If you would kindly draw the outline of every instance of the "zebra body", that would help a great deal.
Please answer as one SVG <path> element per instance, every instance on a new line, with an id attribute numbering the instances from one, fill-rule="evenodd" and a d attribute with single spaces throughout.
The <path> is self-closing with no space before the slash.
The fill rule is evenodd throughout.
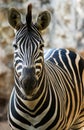
<path id="1" fill-rule="evenodd" d="M 21 28 L 17 31 L 16 36 L 16 38 L 14 42 L 14 46 L 18 44 L 18 50 L 16 46 L 14 54 L 15 80 L 15 86 L 12 91 L 9 104 L 9 108 L 8 117 L 10 126 L 15 130 L 75 130 L 82 130 L 84 126 L 84 59 L 83 59 L 75 52 L 71 51 L 67 49 L 51 49 L 48 51 L 43 55 L 43 43 L 42 45 L 43 40 L 38 30 L 39 27 L 41 29 L 48 25 L 45 25 L 45 21 L 43 21 L 43 25 L 40 20 L 42 19 L 38 18 L 38 23 L 34 25 L 33 23 L 31 27 L 29 25 L 30 22 L 31 23 L 31 6 L 29 6 L 28 9 L 29 13 L 27 15 L 27 21 L 30 17 L 29 24 L 25 25 L 14 26 L 14 23 L 12 21 L 12 27 L 13 25 L 17 30 L 18 27 Z M 42 15 L 43 19 L 44 20 L 44 15 L 46 14 L 45 11 Z M 16 18 L 20 18 L 17 12 L 14 13 L 16 13 L 18 17 Z M 38 25 L 41 23 L 42 26 Z M 48 17 L 46 18 L 49 18 L 49 14 Z M 11 24 L 10 20 L 9 21 Z M 17 22 L 20 23 L 22 22 Z M 28 30 L 27 28 L 28 25 Z"/>

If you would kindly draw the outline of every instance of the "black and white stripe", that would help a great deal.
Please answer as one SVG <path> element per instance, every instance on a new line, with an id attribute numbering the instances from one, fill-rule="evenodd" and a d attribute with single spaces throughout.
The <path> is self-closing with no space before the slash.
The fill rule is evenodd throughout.
<path id="1" fill-rule="evenodd" d="M 65 49 L 51 49 L 44 54 L 46 55 L 43 55 L 43 40 L 40 33 L 36 27 L 36 26 L 32 24 L 32 25 L 29 31 L 28 32 L 27 25 L 25 25 L 20 29 L 17 31 L 13 45 L 15 49 L 14 52 L 14 58 L 15 80 L 15 86 L 11 94 L 10 100 L 9 107 L 8 117 L 10 126 L 15 130 L 72 130 L 70 129 L 81 130 L 84 126 L 84 59 L 82 59 L 79 55 L 72 51 Z M 21 77 L 22 71 L 24 67 L 31 68 L 33 65 L 35 68 L 35 74 L 37 78 L 37 83 L 35 87 L 31 92 L 29 95 L 25 93 L 21 83 Z"/>

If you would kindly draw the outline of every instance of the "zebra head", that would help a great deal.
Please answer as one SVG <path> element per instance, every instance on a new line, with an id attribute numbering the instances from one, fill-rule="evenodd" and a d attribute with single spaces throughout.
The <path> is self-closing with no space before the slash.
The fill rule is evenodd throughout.
<path id="1" fill-rule="evenodd" d="M 21 85 L 20 85 L 22 89 L 26 94 L 30 94 L 36 87 L 37 85 L 37 81 L 38 81 L 40 76 L 41 76 L 44 65 L 43 50 L 43 45 L 44 47 L 43 40 L 41 35 L 41 31 L 47 27 L 49 25 L 50 21 L 50 13 L 47 11 L 45 11 L 39 14 L 37 19 L 36 23 L 33 23 L 32 20 L 32 5 L 30 4 L 27 9 L 26 22 L 24 25 L 21 20 L 21 15 L 17 10 L 13 8 L 9 9 L 8 16 L 8 20 L 11 26 L 16 30 L 15 39 L 13 43 L 14 49 L 14 62 L 15 76 L 17 77 L 17 81 L 19 81 Z"/>

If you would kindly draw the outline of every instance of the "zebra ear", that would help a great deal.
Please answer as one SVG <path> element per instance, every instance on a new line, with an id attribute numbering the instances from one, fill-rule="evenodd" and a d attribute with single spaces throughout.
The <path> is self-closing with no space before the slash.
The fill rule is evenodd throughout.
<path id="1" fill-rule="evenodd" d="M 49 12 L 47 11 L 42 11 L 44 12 L 40 13 L 37 19 L 36 25 L 39 30 L 42 30 L 46 28 L 49 24 L 51 20 L 51 16 Z"/>
<path id="2" fill-rule="evenodd" d="M 22 24 L 21 19 L 21 15 L 15 8 L 11 8 L 10 10 L 9 8 L 8 15 L 8 21 L 11 26 L 17 30 L 20 29 L 20 28 Z"/>

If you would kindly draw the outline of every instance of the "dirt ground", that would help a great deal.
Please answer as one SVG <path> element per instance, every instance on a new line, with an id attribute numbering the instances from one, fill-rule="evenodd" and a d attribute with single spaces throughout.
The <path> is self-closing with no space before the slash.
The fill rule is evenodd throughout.
<path id="1" fill-rule="evenodd" d="M 8 122 L 0 122 L 0 130 L 11 130 L 11 129 L 8 124 Z"/>

